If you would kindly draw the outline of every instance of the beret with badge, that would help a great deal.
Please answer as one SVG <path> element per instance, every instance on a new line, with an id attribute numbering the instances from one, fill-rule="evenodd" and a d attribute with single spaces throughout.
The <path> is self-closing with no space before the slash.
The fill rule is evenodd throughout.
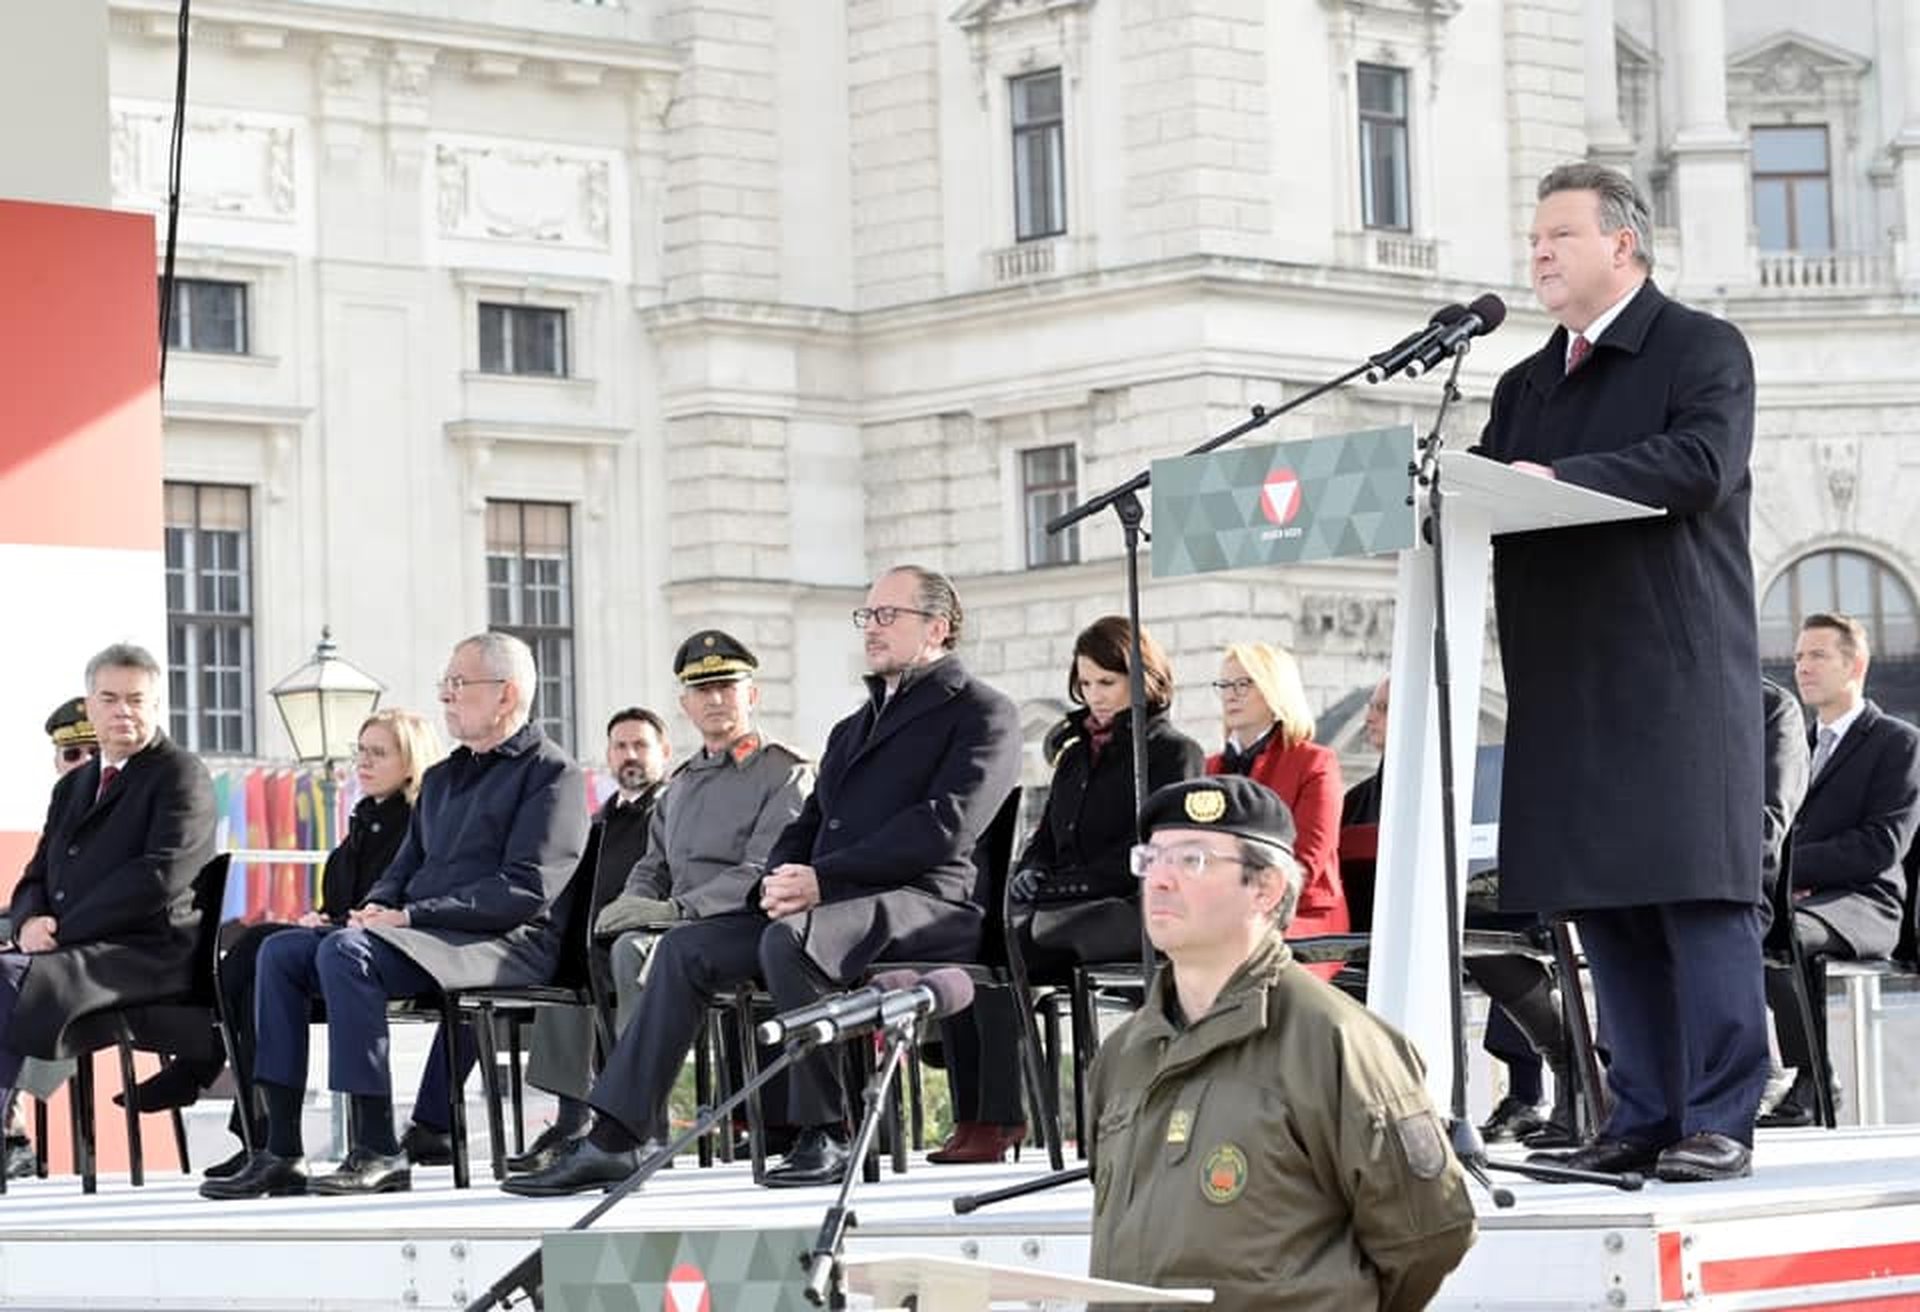
<path id="1" fill-rule="evenodd" d="M 98 746 L 96 733 L 88 718 L 84 698 L 76 697 L 61 703 L 45 721 L 45 730 L 56 747 L 79 746 Z"/>
<path id="2" fill-rule="evenodd" d="M 1216 830 L 1245 839 L 1271 844 L 1293 855 L 1296 836 L 1295 822 L 1285 802 L 1267 787 L 1243 775 L 1219 775 L 1181 781 L 1161 787 L 1147 798 L 1140 816 L 1140 833 L 1143 840 L 1160 829 Z"/>
<path id="3" fill-rule="evenodd" d="M 743 643 L 721 630 L 707 629 L 694 633 L 681 644 L 674 658 L 674 672 L 681 684 L 688 687 L 718 682 L 731 682 L 752 678 L 760 662 Z"/>

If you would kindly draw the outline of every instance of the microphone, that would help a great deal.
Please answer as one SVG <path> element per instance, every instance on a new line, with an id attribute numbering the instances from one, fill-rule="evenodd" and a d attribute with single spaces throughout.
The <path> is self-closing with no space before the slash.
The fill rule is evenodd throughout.
<path id="1" fill-rule="evenodd" d="M 948 966 L 921 974 L 907 970 L 885 971 L 862 988 L 833 995 L 761 1023 L 754 1032 L 757 1042 L 768 1045 L 808 1038 L 822 1045 L 880 1028 L 891 1027 L 911 1019 L 947 1017 L 967 1008 L 974 998 L 974 984 L 964 970 Z"/>
<path id="2" fill-rule="evenodd" d="M 1368 358 L 1369 367 L 1365 376 L 1368 383 L 1381 382 L 1404 369 L 1420 349 L 1436 337 L 1439 331 L 1468 313 L 1467 308 L 1457 303 L 1451 303 L 1436 310 L 1426 326 L 1410 334 L 1386 350 Z"/>
<path id="3" fill-rule="evenodd" d="M 1506 307 L 1503 301 L 1494 293 L 1485 293 L 1475 299 L 1462 315 L 1443 327 L 1433 339 L 1417 348 L 1407 367 L 1408 377 L 1415 378 L 1435 367 L 1439 362 L 1463 351 L 1469 338 L 1490 334 L 1504 322 Z"/>

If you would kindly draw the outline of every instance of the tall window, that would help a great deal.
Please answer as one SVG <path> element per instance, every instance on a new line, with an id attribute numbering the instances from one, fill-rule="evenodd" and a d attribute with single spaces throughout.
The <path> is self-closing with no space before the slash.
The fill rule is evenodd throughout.
<path id="1" fill-rule="evenodd" d="M 248 290 L 246 283 L 203 279 L 176 278 L 173 284 L 172 312 L 168 325 L 168 347 L 185 351 L 236 354 L 248 352 L 247 310 Z"/>
<path id="2" fill-rule="evenodd" d="M 1020 456 L 1026 544 L 1026 563 L 1030 567 L 1070 564 L 1078 561 L 1078 526 L 1057 534 L 1049 534 L 1045 527 L 1048 521 L 1070 507 L 1076 499 L 1075 449 L 1070 443 L 1022 451 Z"/>
<path id="3" fill-rule="evenodd" d="M 1016 239 L 1022 241 L 1057 235 L 1066 232 L 1066 212 L 1063 105 L 1061 72 L 1057 69 L 1010 79 L 1010 90 Z"/>
<path id="4" fill-rule="evenodd" d="M 1867 630 L 1872 656 L 1867 691 L 1884 709 L 1912 720 L 1920 720 L 1920 608 L 1906 582 L 1880 559 L 1854 550 L 1827 550 L 1803 556 L 1777 578 L 1767 590 L 1760 607 L 1761 658 L 1764 672 L 1791 689 L 1794 646 L 1801 623 L 1808 614 L 1837 611 L 1858 619 Z"/>
<path id="5" fill-rule="evenodd" d="M 1365 227 L 1406 231 L 1411 229 L 1408 97 L 1408 73 L 1403 69 L 1362 63 L 1357 68 L 1362 205 L 1362 220 Z"/>
<path id="6" fill-rule="evenodd" d="M 490 373 L 562 377 L 568 376 L 566 311 L 545 307 L 483 303 L 479 304 L 480 369 Z"/>
<path id="7" fill-rule="evenodd" d="M 168 630 L 170 733 L 179 744 L 198 753 L 245 756 L 254 750 L 251 584 L 252 567 L 249 492 L 243 487 L 168 482 L 165 486 L 165 559 Z"/>
<path id="8" fill-rule="evenodd" d="M 540 678 L 531 718 L 554 740 L 572 752 L 575 738 L 573 579 L 570 508 L 562 504 L 489 500 L 487 507 L 487 562 L 489 627 L 517 635 L 531 646 Z"/>
<path id="9" fill-rule="evenodd" d="M 1754 218 L 1760 249 L 1771 251 L 1827 252 L 1832 249 L 1831 187 L 1827 129 L 1824 125 L 1752 128 Z"/>

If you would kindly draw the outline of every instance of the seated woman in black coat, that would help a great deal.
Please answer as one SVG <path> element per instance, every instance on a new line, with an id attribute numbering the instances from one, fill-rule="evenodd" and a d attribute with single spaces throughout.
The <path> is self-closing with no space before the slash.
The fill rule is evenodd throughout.
<path id="1" fill-rule="evenodd" d="M 1068 697 L 1080 705 L 1049 738 L 1055 770 L 1044 815 L 1016 865 L 1009 887 L 1011 932 L 1035 979 L 1057 978 L 1076 963 L 1136 959 L 1140 949 L 1139 882 L 1129 869 L 1128 850 L 1136 842 L 1128 681 L 1131 626 L 1123 616 L 1098 619 L 1077 637 L 1068 676 Z M 928 1159 L 940 1163 L 996 1162 L 1024 1139 L 1017 1046 L 1018 1023 L 1010 993 L 996 989 L 978 994 L 972 1008 L 943 1023 L 955 1121 L 952 1137 Z M 1146 702 L 1147 791 L 1201 774 L 1206 756 L 1198 744 L 1171 726 L 1167 718 L 1174 688 L 1168 662 L 1159 645 L 1143 631 L 1141 643 Z"/>
<path id="2" fill-rule="evenodd" d="M 317 906 L 292 922 L 305 928 L 344 924 L 347 910 L 360 904 L 386 867 L 404 838 L 422 775 L 445 754 L 437 734 L 426 718 L 405 709 L 375 711 L 362 725 L 358 734 L 355 770 L 364 795 L 352 811 L 346 838 L 327 856 Z M 235 1061 L 250 1071 L 254 1053 L 253 996 L 256 958 L 266 938 L 289 927 L 285 922 L 265 920 L 246 929 L 232 943 L 221 960 L 221 986 Z M 135 1087 L 143 1111 L 191 1104 L 217 1077 L 225 1062 L 217 1058 L 210 1061 L 178 1059 Z M 207 1171 L 211 1177 L 240 1167 L 247 1159 L 245 1149 Z M 254 1110 L 255 1142 L 263 1141 L 264 1123 Z M 237 1105 L 229 1127 L 239 1136 Z"/>

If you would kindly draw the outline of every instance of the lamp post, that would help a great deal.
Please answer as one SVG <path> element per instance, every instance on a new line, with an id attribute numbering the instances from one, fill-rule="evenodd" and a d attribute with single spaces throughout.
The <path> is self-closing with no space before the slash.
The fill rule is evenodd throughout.
<path id="1" fill-rule="evenodd" d="M 377 706 L 385 685 L 337 655 L 329 627 L 324 627 L 312 659 L 269 689 L 299 762 L 323 764 L 323 803 L 327 816 L 324 827 L 329 848 L 338 837 L 334 822 L 335 783 L 333 774 L 334 762 L 354 756 L 358 728 Z"/>

